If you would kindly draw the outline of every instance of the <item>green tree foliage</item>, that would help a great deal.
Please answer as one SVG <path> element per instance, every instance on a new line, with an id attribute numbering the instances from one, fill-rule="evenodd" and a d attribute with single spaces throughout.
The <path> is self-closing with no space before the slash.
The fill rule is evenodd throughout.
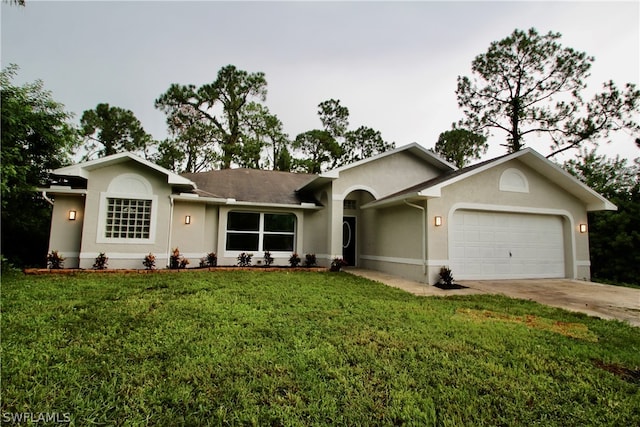
<path id="1" fill-rule="evenodd" d="M 303 171 L 307 173 L 319 174 L 326 169 L 326 165 L 331 164 L 342 155 L 342 150 L 340 145 L 329 131 L 316 129 L 308 131 L 298 135 L 291 145 L 298 153 L 302 154 L 302 158 L 294 160 L 295 169 Z"/>
<path id="2" fill-rule="evenodd" d="M 242 118 L 243 133 L 241 146 L 236 156 L 236 160 L 240 166 L 258 169 L 269 169 L 290 171 L 291 166 L 290 157 L 287 148 L 290 143 L 287 136 L 283 130 L 283 125 L 277 116 L 271 114 L 266 106 L 252 101 L 247 105 Z"/>
<path id="3" fill-rule="evenodd" d="M 144 131 L 143 127 L 132 111 L 117 107 L 112 107 L 105 103 L 99 103 L 95 109 L 84 111 L 80 121 L 82 134 L 86 141 L 85 148 L 87 152 L 84 157 L 85 160 L 91 158 L 95 155 L 102 157 L 126 151 L 142 153 L 146 153 L 147 147 L 152 143 L 152 137 Z"/>
<path id="4" fill-rule="evenodd" d="M 69 122 L 72 115 L 64 110 L 64 106 L 52 99 L 51 93 L 45 90 L 42 80 L 18 86 L 12 82 L 18 71 L 18 66 L 11 65 L 0 72 L 1 98 L 1 162 L 2 230 L 2 251 L 9 261 L 17 265 L 36 265 L 44 263 L 47 251 L 51 206 L 34 190 L 49 179 L 48 171 L 70 163 L 70 155 L 79 142 L 78 132 Z"/>
<path id="5" fill-rule="evenodd" d="M 361 126 L 355 130 L 346 132 L 345 136 L 345 140 L 342 145 L 343 154 L 337 163 L 337 166 L 353 163 L 360 160 L 371 157 L 378 154 L 395 148 L 395 144 L 384 141 L 380 132 L 365 126 Z"/>
<path id="6" fill-rule="evenodd" d="M 214 161 L 219 161 L 222 168 L 229 168 L 243 150 L 242 144 L 246 141 L 248 150 L 253 150 L 251 139 L 244 134 L 244 124 L 248 106 L 253 100 L 262 101 L 266 99 L 267 83 L 263 72 L 251 73 L 238 69 L 232 65 L 227 65 L 220 70 L 215 81 L 201 86 L 172 84 L 168 90 L 155 101 L 155 106 L 167 114 L 167 121 L 170 132 L 174 135 L 173 143 L 179 146 L 188 145 L 187 164 L 183 171 L 194 172 L 214 167 Z"/>
<path id="7" fill-rule="evenodd" d="M 290 152 L 287 146 L 284 146 L 277 154 L 274 166 L 274 170 L 283 171 L 293 171 L 293 160 L 291 156 Z"/>
<path id="8" fill-rule="evenodd" d="M 166 139 L 158 143 L 157 149 L 157 153 L 151 156 L 151 160 L 155 163 L 169 170 L 179 173 L 184 170 L 183 166 L 186 156 L 186 152 L 179 147 L 180 146 L 170 139 Z"/>
<path id="9" fill-rule="evenodd" d="M 318 106 L 318 115 L 325 131 L 329 132 L 334 139 L 342 138 L 345 134 L 349 125 L 349 112 L 348 108 L 340 105 L 340 100 L 329 99 L 331 100 L 321 102 Z"/>
<path id="10" fill-rule="evenodd" d="M 330 99 L 322 102 L 318 106 L 318 114 L 324 129 L 308 131 L 298 135 L 291 145 L 297 155 L 302 153 L 302 157 L 293 159 L 294 168 L 309 173 L 319 173 L 325 170 L 335 168 L 361 160 L 389 150 L 395 147 L 395 143 L 388 143 L 383 140 L 380 132 L 368 127 L 361 126 L 355 130 L 349 131 L 349 109 L 341 105 L 339 100 Z"/>
<path id="11" fill-rule="evenodd" d="M 484 135 L 478 134 L 465 129 L 457 128 L 454 125 L 453 129 L 441 133 L 434 147 L 434 151 L 445 159 L 459 168 L 466 166 L 471 160 L 480 158 L 482 154 L 486 153 L 488 148 L 487 139 Z"/>
<path id="12" fill-rule="evenodd" d="M 198 172 L 211 169 L 214 163 L 220 159 L 217 150 L 218 132 L 210 123 L 197 109 L 190 105 L 182 105 L 174 109 L 168 117 L 167 121 L 170 137 L 159 144 L 158 153 L 153 160 L 158 164 L 176 172 Z"/>
<path id="13" fill-rule="evenodd" d="M 640 277 L 637 272 L 640 264 L 640 229 L 637 222 L 640 217 L 640 158 L 635 159 L 635 164 L 629 166 L 626 160 L 618 157 L 611 159 L 597 154 L 595 149 L 589 151 L 583 148 L 576 159 L 565 162 L 564 168 L 614 203 L 618 207 L 618 211 L 608 211 L 588 212 L 591 271 L 594 279 L 622 283 L 640 284 Z"/>
<path id="14" fill-rule="evenodd" d="M 491 43 L 487 52 L 476 57 L 472 63 L 473 79 L 459 76 L 456 93 L 458 102 L 466 117 L 460 124 L 467 128 L 484 134 L 496 129 L 506 132 L 508 153 L 523 149 L 527 137 L 532 134 L 544 135 L 551 141 L 549 157 L 572 148 L 577 148 L 588 142 L 593 143 L 608 137 L 610 132 L 625 129 L 638 132 L 640 128 L 634 117 L 638 112 L 640 93 L 633 84 L 626 84 L 624 91 L 618 89 L 612 81 L 605 83 L 602 91 L 589 102 L 583 100 L 581 94 L 586 87 L 585 82 L 594 59 L 585 53 L 563 46 L 559 42 L 561 34 L 551 32 L 541 36 L 534 28 L 527 31 L 516 30 L 505 39 Z"/>

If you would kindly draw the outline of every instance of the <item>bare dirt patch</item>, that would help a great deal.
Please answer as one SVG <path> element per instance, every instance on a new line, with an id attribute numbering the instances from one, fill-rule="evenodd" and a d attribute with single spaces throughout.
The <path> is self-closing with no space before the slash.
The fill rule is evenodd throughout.
<path id="1" fill-rule="evenodd" d="M 621 365 L 613 363 L 606 363 L 600 360 L 593 360 L 594 365 L 599 368 L 611 373 L 617 376 L 625 381 L 636 384 L 640 384 L 640 369 L 633 369 L 627 368 Z"/>
<path id="2" fill-rule="evenodd" d="M 590 331 L 586 325 L 579 323 L 563 322 L 532 315 L 519 316 L 485 310 L 462 309 L 458 309 L 457 314 L 474 321 L 497 321 L 521 324 L 533 329 L 544 330 L 560 334 L 569 337 L 594 342 L 598 341 L 597 335 Z"/>

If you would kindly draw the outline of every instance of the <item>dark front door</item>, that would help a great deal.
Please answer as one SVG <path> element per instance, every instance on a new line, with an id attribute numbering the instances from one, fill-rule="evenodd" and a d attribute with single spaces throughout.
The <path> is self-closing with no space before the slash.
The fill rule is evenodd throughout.
<path id="1" fill-rule="evenodd" d="M 347 265 L 351 266 L 355 266 L 356 262 L 356 217 L 343 217 L 343 252 L 342 256 Z"/>

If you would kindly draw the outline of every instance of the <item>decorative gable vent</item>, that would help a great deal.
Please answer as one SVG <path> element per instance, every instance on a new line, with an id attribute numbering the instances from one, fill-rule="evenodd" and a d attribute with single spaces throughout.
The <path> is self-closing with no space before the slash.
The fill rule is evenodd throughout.
<path id="1" fill-rule="evenodd" d="M 509 168 L 504 171 L 501 175 L 499 183 L 499 187 L 500 191 L 528 193 L 529 189 L 528 181 L 526 177 L 520 170 L 513 168 Z"/>

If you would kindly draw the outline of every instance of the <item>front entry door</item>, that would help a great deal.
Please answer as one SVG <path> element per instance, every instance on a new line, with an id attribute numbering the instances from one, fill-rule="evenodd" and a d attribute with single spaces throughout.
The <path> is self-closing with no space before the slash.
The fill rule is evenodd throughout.
<path id="1" fill-rule="evenodd" d="M 344 216 L 343 219 L 343 252 L 342 256 L 347 265 L 351 266 L 355 266 L 356 262 L 356 217 L 348 217 Z"/>

